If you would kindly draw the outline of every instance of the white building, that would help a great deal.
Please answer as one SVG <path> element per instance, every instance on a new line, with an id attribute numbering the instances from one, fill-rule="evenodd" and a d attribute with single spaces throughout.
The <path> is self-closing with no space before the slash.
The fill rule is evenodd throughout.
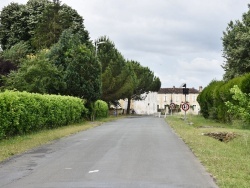
<path id="1" fill-rule="evenodd" d="M 185 96 L 183 93 L 183 88 L 178 88 L 172 87 L 174 88 L 161 88 L 158 92 L 150 92 L 147 94 L 143 94 L 143 99 L 145 96 L 145 100 L 138 101 L 132 100 L 131 103 L 131 111 L 134 110 L 136 114 L 145 114 L 150 115 L 159 112 L 165 113 L 165 111 L 170 114 L 170 104 L 173 103 L 175 104 L 175 109 L 172 110 L 173 113 L 183 113 L 185 112 L 181 109 L 181 105 L 186 101 L 189 105 L 190 109 L 186 112 L 188 113 L 195 114 L 199 114 L 200 108 L 198 101 L 197 103 L 197 98 L 202 89 L 202 87 L 199 88 L 199 90 L 192 88 L 188 88 L 190 93 Z M 122 109 L 127 109 L 127 100 L 122 101 L 120 101 Z"/>
<path id="2" fill-rule="evenodd" d="M 157 107 L 158 111 L 163 111 L 167 110 L 168 113 L 170 109 L 169 106 L 172 103 L 174 103 L 176 108 L 172 110 L 176 113 L 186 113 L 184 112 L 186 111 L 182 110 L 181 105 L 186 102 L 188 103 L 190 108 L 189 109 L 187 112 L 188 113 L 194 114 L 198 114 L 200 110 L 200 107 L 198 101 L 197 103 L 197 98 L 200 92 L 202 91 L 202 87 L 200 86 L 199 90 L 192 88 L 188 88 L 189 92 L 190 93 L 185 96 L 183 93 L 183 88 L 174 88 L 176 87 L 170 88 L 161 88 L 158 93 L 157 97 L 158 105 Z"/>

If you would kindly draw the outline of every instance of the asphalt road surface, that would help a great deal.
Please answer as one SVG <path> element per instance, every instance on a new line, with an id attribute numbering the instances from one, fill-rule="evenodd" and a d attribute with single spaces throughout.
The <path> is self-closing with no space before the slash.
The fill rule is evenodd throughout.
<path id="1" fill-rule="evenodd" d="M 132 117 L 106 123 L 100 126 L 54 142 L 54 143 L 40 147 L 21 155 L 14 157 L 7 161 L 0 164 L 0 187 L 5 188 L 109 188 L 188 188 L 208 188 L 217 187 L 213 180 L 183 141 L 179 138 L 165 122 L 164 119 L 155 117 L 146 116 L 144 117 Z"/>

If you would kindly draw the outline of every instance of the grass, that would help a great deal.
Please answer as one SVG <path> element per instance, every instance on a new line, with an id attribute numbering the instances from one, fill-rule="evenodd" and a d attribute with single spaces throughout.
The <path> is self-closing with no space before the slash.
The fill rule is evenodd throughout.
<path id="1" fill-rule="evenodd" d="M 180 136 L 198 158 L 208 171 L 216 180 L 217 185 L 222 188 L 248 188 L 250 185 L 250 130 L 244 130 L 239 128 L 235 128 L 230 125 L 219 123 L 209 120 L 207 120 L 200 116 L 188 116 L 188 119 L 185 121 L 178 116 L 169 116 L 166 120 L 171 127 L 175 130 L 176 134 Z M 238 136 L 234 139 L 226 143 L 204 135 L 202 134 L 210 132 L 232 132 L 237 134 Z"/>
<path id="2" fill-rule="evenodd" d="M 5 160 L 9 158 L 14 155 L 20 154 L 33 148 L 49 143 L 54 140 L 74 134 L 78 132 L 93 128 L 100 125 L 105 122 L 111 121 L 122 117 L 110 117 L 108 118 L 107 118 L 92 122 L 84 122 L 77 124 L 71 125 L 50 130 L 43 130 L 39 132 L 26 135 L 18 136 L 4 140 L 0 140 L 0 162 Z"/>

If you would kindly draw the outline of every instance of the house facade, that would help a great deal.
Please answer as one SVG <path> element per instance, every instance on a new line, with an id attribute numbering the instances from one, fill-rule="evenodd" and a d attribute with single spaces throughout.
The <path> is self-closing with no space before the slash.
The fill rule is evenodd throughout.
<path id="1" fill-rule="evenodd" d="M 189 104 L 189 110 L 185 113 L 195 114 L 199 114 L 200 108 L 198 101 L 197 103 L 197 98 L 202 89 L 202 87 L 201 86 L 198 90 L 193 88 L 187 88 L 189 89 L 189 93 L 185 95 L 183 93 L 183 88 L 179 88 L 173 87 L 171 88 L 162 88 L 157 92 L 150 92 L 147 94 L 143 94 L 143 98 L 145 98 L 144 100 L 138 101 L 132 100 L 131 103 L 131 111 L 134 110 L 136 114 L 145 114 L 149 115 L 154 114 L 158 112 L 160 112 L 163 114 L 178 113 L 183 114 L 186 112 L 181 108 L 181 106 L 185 101 Z M 122 108 L 125 109 L 127 108 L 127 100 L 121 100 L 120 103 Z M 169 104 L 174 103 L 174 108 L 171 108 Z"/>
<path id="2" fill-rule="evenodd" d="M 189 91 L 187 95 L 183 94 L 183 88 L 177 88 L 173 86 L 172 88 L 161 88 L 157 94 L 157 99 L 158 103 L 157 110 L 163 112 L 167 111 L 167 113 L 171 113 L 171 111 L 177 113 L 183 113 L 184 115 L 185 111 L 182 108 L 182 104 L 186 102 L 189 106 L 189 110 L 185 112 L 187 113 L 194 114 L 199 114 L 200 108 L 198 101 L 197 103 L 197 98 L 202 89 L 201 85 L 198 90 L 194 88 L 188 88 Z M 170 104 L 173 103 L 175 107 L 172 109 L 171 110 Z"/>

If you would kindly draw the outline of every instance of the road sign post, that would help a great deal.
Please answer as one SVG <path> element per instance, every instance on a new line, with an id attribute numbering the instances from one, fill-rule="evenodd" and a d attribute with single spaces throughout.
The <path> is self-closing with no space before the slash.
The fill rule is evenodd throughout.
<path id="1" fill-rule="evenodd" d="M 183 108 L 181 109 L 185 111 L 185 116 L 184 120 L 186 120 L 186 111 L 188 111 L 190 107 L 188 103 L 186 102 L 184 103 L 183 103 L 181 107 Z"/>
<path id="2" fill-rule="evenodd" d="M 172 117 L 172 110 L 175 109 L 175 104 L 173 103 L 170 104 L 171 115 Z"/>

